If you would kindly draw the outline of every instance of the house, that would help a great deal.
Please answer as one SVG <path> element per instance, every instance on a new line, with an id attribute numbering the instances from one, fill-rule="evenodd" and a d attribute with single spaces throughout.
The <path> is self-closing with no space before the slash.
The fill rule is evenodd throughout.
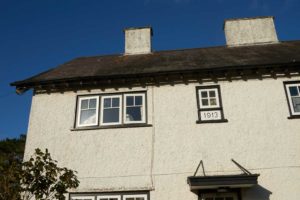
<path id="1" fill-rule="evenodd" d="M 98 56 L 77 58 L 48 71 L 24 80 L 11 83 L 19 94 L 33 88 L 32 102 L 26 146 L 25 159 L 29 158 L 37 147 L 48 148 L 52 155 L 62 165 L 77 171 L 81 186 L 67 195 L 72 200 L 206 200 L 262 200 L 299 199 L 300 193 L 300 41 L 279 41 L 275 29 L 273 17 L 250 18 L 225 20 L 224 29 L 227 44 L 224 46 L 154 52 L 151 47 L 152 29 L 147 27 L 125 29 L 125 53 L 120 55 Z"/>

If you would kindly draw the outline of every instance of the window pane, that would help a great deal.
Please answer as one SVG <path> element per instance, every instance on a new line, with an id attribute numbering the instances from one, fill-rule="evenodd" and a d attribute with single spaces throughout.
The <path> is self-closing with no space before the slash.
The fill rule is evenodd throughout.
<path id="1" fill-rule="evenodd" d="M 126 121 L 141 121 L 142 119 L 142 107 L 138 106 L 139 107 L 127 107 L 126 110 Z"/>
<path id="2" fill-rule="evenodd" d="M 134 198 L 126 198 L 126 200 L 134 200 Z"/>
<path id="3" fill-rule="evenodd" d="M 202 91 L 201 93 L 201 97 L 205 97 L 204 98 L 208 96 L 207 93 L 207 91 Z"/>
<path id="4" fill-rule="evenodd" d="M 294 108 L 294 112 L 300 112 L 300 97 L 292 97 L 293 107 Z"/>
<path id="5" fill-rule="evenodd" d="M 96 122 L 96 109 L 92 109 L 88 110 L 82 110 L 81 113 L 80 118 L 80 122 L 81 126 L 83 124 L 95 124 Z"/>
<path id="6" fill-rule="evenodd" d="M 202 99 L 202 104 L 203 106 L 207 106 L 208 104 L 208 99 Z"/>
<path id="7" fill-rule="evenodd" d="M 224 198 L 220 197 L 216 197 L 215 200 L 224 200 Z"/>
<path id="8" fill-rule="evenodd" d="M 90 99 L 89 104 L 89 108 L 96 108 L 96 99 Z"/>
<path id="9" fill-rule="evenodd" d="M 104 109 L 103 112 L 103 123 L 108 123 L 119 122 L 119 108 L 110 108 L 108 109 Z"/>
<path id="10" fill-rule="evenodd" d="M 135 96 L 135 105 L 142 105 L 142 96 Z"/>
<path id="11" fill-rule="evenodd" d="M 105 98 L 104 101 L 104 108 L 110 108 L 111 106 L 111 98 Z"/>
<path id="12" fill-rule="evenodd" d="M 135 200 L 144 200 L 144 198 L 142 197 L 139 197 L 135 198 Z"/>
<path id="13" fill-rule="evenodd" d="M 88 99 L 84 100 L 81 100 L 81 109 L 87 109 L 88 107 Z"/>
<path id="14" fill-rule="evenodd" d="M 127 96 L 126 99 L 126 105 L 129 106 L 133 106 L 133 98 L 135 97 L 131 96 Z"/>
<path id="15" fill-rule="evenodd" d="M 215 91 L 209 91 L 209 96 L 211 97 L 215 97 L 216 96 Z"/>
<path id="16" fill-rule="evenodd" d="M 216 100 L 215 98 L 211 98 L 210 101 L 210 105 L 217 105 Z"/>
<path id="17" fill-rule="evenodd" d="M 118 200 L 118 198 L 110 198 L 110 200 Z"/>
<path id="18" fill-rule="evenodd" d="M 294 87 L 289 87 L 289 89 L 291 96 L 298 96 L 298 91 L 296 86 L 292 86 Z"/>
<path id="19" fill-rule="evenodd" d="M 119 98 L 113 98 L 112 101 L 112 107 L 119 107 Z"/>

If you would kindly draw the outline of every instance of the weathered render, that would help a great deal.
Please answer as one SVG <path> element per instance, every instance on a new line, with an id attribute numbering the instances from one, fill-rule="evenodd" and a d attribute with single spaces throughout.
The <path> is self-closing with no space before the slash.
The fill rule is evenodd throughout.
<path id="1" fill-rule="evenodd" d="M 226 20 L 224 24 L 224 29 L 226 38 L 226 42 L 228 46 L 234 46 L 252 44 L 270 43 L 274 43 L 278 42 L 278 40 L 275 28 L 274 23 L 273 17 L 265 17 L 261 18 L 260 17 L 256 18 L 250 18 L 238 19 Z"/>
<path id="2" fill-rule="evenodd" d="M 29 158 L 36 148 L 48 148 L 59 164 L 78 171 L 80 186 L 70 192 L 69 199 L 78 200 L 86 196 L 86 200 L 104 200 L 99 195 L 121 195 L 109 200 L 218 200 L 204 195 L 212 193 L 218 195 L 233 193 L 232 197 L 221 200 L 265 200 L 298 199 L 300 195 L 300 111 L 293 115 L 290 106 L 295 104 L 295 108 L 300 109 L 300 41 L 278 42 L 272 17 L 225 21 L 225 27 L 227 46 L 156 52 L 151 52 L 151 28 L 125 29 L 125 54 L 121 55 L 86 57 L 73 60 L 56 68 L 22 81 L 12 83 L 19 93 L 34 88 L 25 153 L 25 159 Z M 145 122 L 128 124 L 123 122 L 127 119 L 126 110 L 122 111 L 124 116 L 122 123 L 117 125 L 102 125 L 102 111 L 94 111 L 99 118 L 96 126 L 78 127 L 79 97 L 96 96 L 102 100 L 106 96 L 130 94 L 144 94 Z M 222 114 L 222 118 L 205 121 L 202 115 L 213 110 L 200 108 L 205 98 L 198 88 L 210 88 L 214 97 L 218 97 L 218 106 L 212 109 Z M 122 198 L 131 193 L 144 195 L 140 198 Z M 298 93 L 288 91 L 286 84 L 292 84 Z M 250 30 L 258 30 L 256 34 L 244 35 Z M 118 106 L 121 111 L 126 104 L 125 101 Z M 262 25 L 267 27 L 266 33 L 262 32 Z M 105 105 L 104 101 L 99 101 L 101 106 Z"/>
<path id="3" fill-rule="evenodd" d="M 132 28 L 126 29 L 124 30 L 125 34 L 125 54 L 129 55 L 134 54 L 143 54 L 150 53 L 151 51 L 151 43 L 152 29 L 149 27 L 145 27 L 141 28 Z"/>
<path id="4" fill-rule="evenodd" d="M 197 195 L 191 192 L 186 181 L 187 177 L 193 175 L 200 159 L 204 161 L 206 173 L 216 175 L 242 172 L 229 159 L 235 159 L 252 172 L 260 174 L 259 185 L 251 189 L 243 190 L 246 200 L 287 199 L 296 199 L 300 194 L 300 168 L 300 145 L 299 124 L 298 120 L 288 120 L 288 110 L 282 82 L 291 79 L 285 78 L 271 79 L 210 83 L 204 83 L 209 85 L 220 84 L 221 88 L 224 108 L 224 114 L 229 123 L 211 124 L 196 124 L 197 116 L 195 86 L 200 84 L 182 84 L 174 86 L 168 85 L 158 87 L 136 88 L 130 89 L 136 91 L 147 91 L 148 107 L 148 120 L 152 127 L 148 127 L 90 130 L 86 131 L 72 131 L 74 122 L 76 95 L 81 94 L 87 94 L 119 92 L 131 90 L 126 88 L 117 91 L 110 89 L 103 91 L 99 90 L 43 94 L 33 96 L 28 135 L 28 141 L 26 145 L 26 159 L 36 147 L 48 148 L 59 163 L 78 171 L 78 175 L 81 182 L 78 192 L 92 192 L 132 190 L 150 190 L 151 200 L 164 199 L 198 199 Z"/>

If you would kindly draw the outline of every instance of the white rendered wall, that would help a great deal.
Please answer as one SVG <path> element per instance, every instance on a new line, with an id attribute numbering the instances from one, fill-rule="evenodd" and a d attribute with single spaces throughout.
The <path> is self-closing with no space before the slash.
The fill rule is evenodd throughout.
<path id="1" fill-rule="evenodd" d="M 274 21 L 273 17 L 267 17 L 265 18 L 250 18 L 230 20 L 225 21 L 224 28 L 225 35 L 226 39 L 226 44 L 230 46 L 234 46 L 264 43 L 271 43 L 278 42 L 278 40 L 275 28 Z"/>
<path id="2" fill-rule="evenodd" d="M 191 192 L 186 181 L 187 177 L 193 175 L 200 160 L 204 161 L 207 175 L 238 174 L 242 172 L 229 160 L 234 159 L 253 173 L 259 173 L 258 186 L 242 191 L 243 200 L 265 200 L 298 199 L 300 195 L 300 119 L 287 119 L 289 112 L 283 85 L 283 81 L 300 79 L 279 78 L 276 80 L 272 79 L 225 82 L 220 82 L 224 112 L 227 123 L 196 124 L 197 114 L 195 87 L 201 84 L 180 84 L 173 86 L 168 85 L 159 87 L 137 88 L 131 89 L 140 91 L 147 90 L 148 114 L 148 120 L 152 127 L 136 128 L 104 129 L 80 131 L 71 131 L 74 123 L 76 95 L 83 94 L 130 91 L 130 89 L 109 90 L 103 91 L 99 90 L 45 94 L 38 94 L 33 97 L 25 156 L 27 160 L 36 147 L 49 149 L 53 158 L 58 160 L 59 164 L 78 171 L 78 175 L 81 182 L 77 192 L 88 192 L 142 190 L 151 190 L 150 196 L 151 200 L 179 200 L 183 199 L 197 200 L 197 195 Z M 217 83 L 205 83 L 205 85 L 214 85 Z M 198 175 L 202 175 L 200 169 Z"/>
<path id="3" fill-rule="evenodd" d="M 137 28 L 125 29 L 125 54 L 129 55 L 138 54 L 144 54 L 151 53 L 151 35 L 152 35 L 151 31 L 152 31 L 150 27 L 145 27 L 147 28 Z"/>

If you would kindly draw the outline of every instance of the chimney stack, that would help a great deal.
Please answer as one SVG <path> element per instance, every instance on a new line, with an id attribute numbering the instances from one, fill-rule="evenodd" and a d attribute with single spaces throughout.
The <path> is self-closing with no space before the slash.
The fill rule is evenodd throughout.
<path id="1" fill-rule="evenodd" d="M 150 27 L 140 27 L 138 28 L 128 28 L 124 30 L 125 34 L 125 55 L 148 54 L 149 53 L 151 53 L 151 44 L 152 28 Z"/>
<path id="2" fill-rule="evenodd" d="M 254 45 L 259 44 L 270 43 L 274 43 L 278 42 L 278 40 L 275 28 L 274 21 L 274 17 L 258 17 L 254 18 L 250 18 L 234 19 L 225 20 L 224 27 L 226 42 L 228 46 Z"/>

